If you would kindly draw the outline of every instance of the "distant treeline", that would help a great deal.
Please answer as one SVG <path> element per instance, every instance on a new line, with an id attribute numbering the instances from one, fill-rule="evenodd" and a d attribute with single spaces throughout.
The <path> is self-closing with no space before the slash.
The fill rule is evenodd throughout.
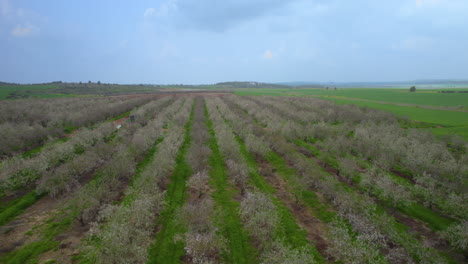
<path id="1" fill-rule="evenodd" d="M 14 83 L 2 82 L 0 82 L 0 86 L 6 86 L 17 85 L 19 84 Z"/>
<path id="2" fill-rule="evenodd" d="M 236 82 L 223 82 L 217 83 L 213 85 L 206 85 L 208 86 L 212 86 L 218 88 L 226 89 L 241 88 L 289 88 L 291 87 L 287 85 L 277 84 L 266 83 L 256 82 L 240 82 L 234 81 Z"/>
<path id="3" fill-rule="evenodd" d="M 464 90 L 462 91 L 437 91 L 440 93 L 468 93 L 468 90 Z"/>

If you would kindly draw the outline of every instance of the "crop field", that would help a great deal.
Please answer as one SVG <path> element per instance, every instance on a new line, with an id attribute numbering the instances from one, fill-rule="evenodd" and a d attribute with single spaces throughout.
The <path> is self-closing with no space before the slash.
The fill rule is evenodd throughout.
<path id="1" fill-rule="evenodd" d="M 18 97 L 19 99 L 28 95 L 33 96 L 39 98 L 46 98 L 61 97 L 66 95 L 58 95 L 54 93 L 48 92 L 58 87 L 54 85 L 11 85 L 9 86 L 0 86 L 0 100 Z"/>
<path id="2" fill-rule="evenodd" d="M 360 97 L 341 93 L 273 89 L 240 91 L 244 96 L 216 93 L 198 93 L 66 98 L 0 101 L 0 138 L 3 143 L 0 150 L 0 263 L 272 263 L 466 263 L 468 258 L 468 143 L 462 137 L 448 136 L 438 140 L 431 132 L 402 125 L 412 123 L 390 113 L 398 110 L 381 110 L 349 104 L 341 104 L 340 100 L 414 109 L 415 120 L 435 124 L 468 125 L 465 109 L 449 110 L 436 107 L 467 106 L 467 102 L 457 98 L 450 103 L 416 96 L 410 100 L 396 94 L 383 105 L 377 95 L 369 93 Z M 397 104 L 417 104 L 428 102 L 431 109 Z M 440 113 L 460 113 L 451 117 L 436 116 Z M 432 111 L 425 119 L 419 111 Z M 349 100 L 347 96 L 368 101 Z"/>
<path id="3" fill-rule="evenodd" d="M 426 128 L 438 136 L 455 134 L 460 135 L 468 139 L 468 93 L 442 93 L 442 91 L 468 91 L 468 89 L 456 88 L 458 89 L 440 89 L 436 90 L 426 89 L 419 89 L 415 92 L 411 93 L 406 89 L 402 89 L 340 88 L 336 90 L 332 88 L 328 89 L 245 89 L 234 92 L 239 95 L 253 95 L 260 96 L 264 95 L 277 96 L 286 96 L 313 97 L 328 100 L 340 104 L 351 104 L 383 110 L 416 122 L 414 126 Z"/>

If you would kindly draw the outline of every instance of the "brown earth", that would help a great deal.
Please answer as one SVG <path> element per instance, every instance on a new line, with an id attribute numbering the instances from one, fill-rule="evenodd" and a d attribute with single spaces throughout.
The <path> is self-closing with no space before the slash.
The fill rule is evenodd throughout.
<path id="1" fill-rule="evenodd" d="M 56 237 L 56 240 L 60 241 L 60 244 L 58 250 L 50 250 L 44 253 L 39 256 L 39 263 L 46 263 L 47 261 L 54 260 L 58 263 L 73 263 L 72 258 L 78 255 L 81 243 L 81 240 L 85 237 L 86 233 L 89 229 L 89 226 L 73 225 L 72 229 Z"/>
<path id="2" fill-rule="evenodd" d="M 116 126 L 124 124 L 129 118 L 129 116 L 125 116 L 121 118 L 113 121 L 114 126 Z"/>
<path id="3" fill-rule="evenodd" d="M 2 237 L 0 240 L 0 253 L 10 252 L 20 247 L 25 244 L 38 240 L 39 238 L 33 230 L 42 224 L 54 214 L 60 201 L 47 196 L 45 196 L 30 207 L 18 218 L 0 228 L 0 233 Z"/>

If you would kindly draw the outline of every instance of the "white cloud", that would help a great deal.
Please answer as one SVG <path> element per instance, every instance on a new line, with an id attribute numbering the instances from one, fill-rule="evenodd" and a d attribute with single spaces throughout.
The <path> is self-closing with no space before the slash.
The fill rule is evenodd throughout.
<path id="1" fill-rule="evenodd" d="M 144 17 L 150 17 L 156 14 L 156 9 L 154 8 L 147 8 L 144 13 Z"/>
<path id="2" fill-rule="evenodd" d="M 41 15 L 33 10 L 14 6 L 15 2 L 8 0 L 0 0 L 0 26 L 3 27 L 2 33 L 8 34 L 14 37 L 27 37 L 39 34 L 42 27 L 47 24 L 47 17 Z"/>
<path id="3" fill-rule="evenodd" d="M 31 35 L 35 33 L 37 29 L 35 26 L 28 23 L 24 24 L 18 24 L 12 29 L 11 34 L 12 36 L 19 37 L 26 37 Z"/>
<path id="4" fill-rule="evenodd" d="M 156 17 L 166 17 L 177 10 L 177 1 L 175 0 L 168 0 L 160 5 L 157 9 L 152 7 L 145 10 L 144 15 L 145 18 Z"/>
<path id="5" fill-rule="evenodd" d="M 273 58 L 273 54 L 271 50 L 265 50 L 263 54 L 263 58 L 266 59 L 271 59 Z"/>

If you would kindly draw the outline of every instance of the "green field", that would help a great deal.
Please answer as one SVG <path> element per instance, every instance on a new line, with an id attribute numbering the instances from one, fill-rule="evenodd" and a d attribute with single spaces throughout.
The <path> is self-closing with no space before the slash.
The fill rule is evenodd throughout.
<path id="1" fill-rule="evenodd" d="M 90 84 L 68 84 L 65 83 L 61 84 L 43 84 L 23 85 L 0 85 L 0 100 L 14 99 L 49 98 L 65 97 L 88 96 L 114 95 L 123 94 L 148 93 L 157 92 L 159 88 L 156 88 L 152 86 L 136 85 L 118 85 L 98 84 L 94 83 Z"/>
<path id="2" fill-rule="evenodd" d="M 63 97 L 68 95 L 53 93 L 52 90 L 58 88 L 54 85 L 11 85 L 6 86 L 0 86 L 0 100 L 8 99 L 13 93 L 18 96 L 14 99 L 24 97 L 24 98 L 28 97 L 41 98 L 48 98 Z"/>
<path id="3" fill-rule="evenodd" d="M 414 121 L 427 123 L 431 124 L 429 129 L 437 135 L 457 134 L 468 138 L 468 112 L 465 111 L 468 106 L 468 93 L 437 93 L 441 90 L 419 90 L 415 93 L 411 93 L 406 90 L 398 89 L 347 88 L 335 90 L 317 89 L 244 89 L 234 92 L 239 95 L 261 95 L 284 96 L 306 96 L 319 98 L 333 101 L 339 104 L 353 104 L 387 111 L 402 117 L 406 117 Z M 467 89 L 457 89 L 458 91 Z"/>
<path id="4" fill-rule="evenodd" d="M 310 96 L 320 96 L 322 97 L 329 96 L 345 98 L 351 98 L 383 102 L 402 104 L 411 104 L 415 105 L 436 106 L 457 107 L 459 106 L 468 107 L 468 93 L 438 93 L 442 90 L 417 90 L 417 92 L 411 93 L 406 89 L 383 89 L 361 88 L 340 88 L 336 90 L 330 89 L 270 89 L 245 89 L 238 92 L 236 94 L 247 95 L 269 95 Z M 459 91 L 467 89 L 450 89 Z"/>

